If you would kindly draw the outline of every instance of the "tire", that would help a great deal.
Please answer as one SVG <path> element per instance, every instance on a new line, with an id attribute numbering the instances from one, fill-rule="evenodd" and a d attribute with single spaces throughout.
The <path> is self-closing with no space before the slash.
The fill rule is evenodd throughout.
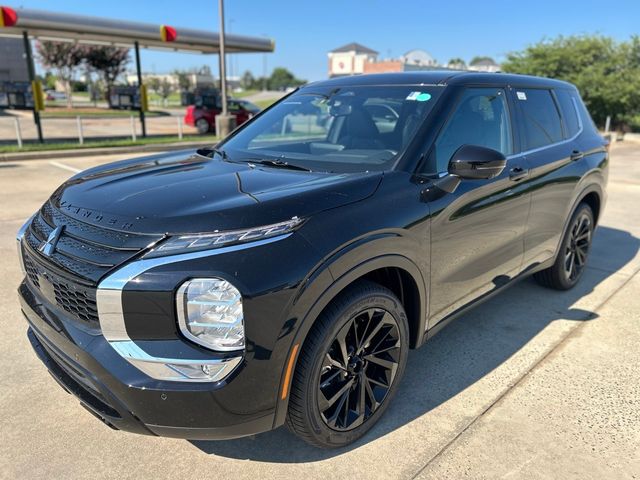
<path id="1" fill-rule="evenodd" d="M 545 287 L 558 290 L 567 290 L 573 288 L 579 281 L 583 275 L 591 246 L 594 229 L 594 216 L 590 206 L 585 203 L 580 203 L 574 212 L 571 218 L 560 247 L 557 257 L 553 266 L 533 274 L 538 283 Z"/>
<path id="2" fill-rule="evenodd" d="M 320 316 L 307 336 L 300 353 L 292 383 L 287 416 L 287 424 L 290 430 L 305 441 L 317 447 L 334 448 L 345 446 L 355 441 L 366 433 L 379 419 L 387 408 L 398 387 L 406 365 L 409 343 L 408 324 L 406 315 L 401 303 L 391 291 L 371 281 L 359 281 L 335 298 Z"/>
<path id="3" fill-rule="evenodd" d="M 209 132 L 210 130 L 210 123 L 204 118 L 200 118 L 195 122 L 195 126 L 199 134 L 205 134 Z"/>

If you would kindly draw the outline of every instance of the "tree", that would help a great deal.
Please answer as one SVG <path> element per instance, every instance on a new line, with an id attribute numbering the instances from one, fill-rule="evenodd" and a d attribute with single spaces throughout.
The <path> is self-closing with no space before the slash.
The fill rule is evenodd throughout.
<path id="1" fill-rule="evenodd" d="M 175 88 L 174 84 L 169 81 L 165 76 L 159 82 L 157 93 L 162 99 L 163 106 L 167 107 L 167 100 L 170 95 L 174 92 Z"/>
<path id="2" fill-rule="evenodd" d="M 175 91 L 175 85 L 168 78 L 164 77 L 163 78 L 157 77 L 149 77 L 146 81 L 148 88 L 161 98 L 163 106 L 166 106 L 167 100 L 170 95 Z"/>
<path id="3" fill-rule="evenodd" d="M 240 80 L 240 86 L 245 90 L 253 88 L 255 84 L 255 78 L 252 73 L 248 70 L 246 71 L 245 71 Z"/>
<path id="4" fill-rule="evenodd" d="M 53 69 L 57 71 L 57 75 L 64 85 L 68 109 L 73 107 L 70 82 L 73 76 L 75 68 L 82 63 L 84 57 L 85 49 L 73 43 L 63 42 L 39 41 L 36 45 L 37 56 L 39 61 L 45 69 Z"/>
<path id="5" fill-rule="evenodd" d="M 295 87 L 306 83 L 306 81 L 298 79 L 288 70 L 282 67 L 278 67 L 273 70 L 271 75 L 268 81 L 269 89 L 274 90 L 284 90 L 291 87 Z"/>
<path id="6" fill-rule="evenodd" d="M 450 68 L 461 69 L 465 69 L 466 67 L 466 63 L 463 59 L 459 57 L 455 57 L 455 58 L 450 59 L 447 65 Z"/>
<path id="7" fill-rule="evenodd" d="M 49 71 L 48 70 L 45 74 L 43 81 L 44 87 L 44 88 L 48 90 L 52 90 L 56 88 L 57 77 Z"/>
<path id="8" fill-rule="evenodd" d="M 86 48 L 85 59 L 87 64 L 96 72 L 101 75 L 106 86 L 106 96 L 108 96 L 118 77 L 126 71 L 126 67 L 129 61 L 129 49 L 125 48 L 108 46 L 91 46 Z"/>
<path id="9" fill-rule="evenodd" d="M 148 89 L 159 96 L 160 86 L 160 79 L 157 77 L 149 77 L 145 80 L 146 86 L 147 84 Z"/>
<path id="10" fill-rule="evenodd" d="M 176 77 L 178 86 L 181 91 L 189 91 L 191 87 L 191 83 L 190 76 L 188 72 L 183 70 L 176 69 L 172 71 L 172 76 Z"/>
<path id="11" fill-rule="evenodd" d="M 611 38 L 599 35 L 561 37 L 551 40 L 545 40 L 530 46 L 523 51 L 509 54 L 501 69 L 508 72 L 543 76 L 568 81 L 577 86 L 596 124 L 603 126 L 608 115 L 612 116 L 613 124 L 618 127 L 624 127 L 640 115 L 640 37 L 632 37 L 630 41 L 618 43 Z"/>
<path id="12" fill-rule="evenodd" d="M 474 56 L 469 63 L 469 65 L 474 65 L 481 62 L 487 62 L 496 63 L 492 57 L 486 56 Z"/>

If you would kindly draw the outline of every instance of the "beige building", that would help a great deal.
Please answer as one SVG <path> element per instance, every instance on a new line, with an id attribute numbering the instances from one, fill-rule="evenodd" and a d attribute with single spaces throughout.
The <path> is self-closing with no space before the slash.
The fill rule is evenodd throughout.
<path id="1" fill-rule="evenodd" d="M 365 64 L 377 61 L 378 52 L 371 49 L 360 44 L 353 42 L 333 50 L 328 53 L 329 61 L 329 77 L 343 76 L 350 75 L 361 74 L 365 72 Z"/>
<path id="2" fill-rule="evenodd" d="M 374 73 L 397 72 L 440 69 L 481 71 L 488 72 L 500 72 L 500 66 L 491 57 L 476 57 L 468 66 L 463 63 L 451 63 L 446 66 L 440 65 L 434 57 L 424 50 L 414 48 L 398 58 L 378 60 L 378 52 L 354 42 L 328 52 L 329 64 L 329 77 Z"/>

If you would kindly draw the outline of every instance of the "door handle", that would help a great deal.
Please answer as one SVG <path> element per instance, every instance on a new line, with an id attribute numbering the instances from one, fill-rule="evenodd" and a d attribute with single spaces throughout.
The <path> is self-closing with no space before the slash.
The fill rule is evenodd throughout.
<path id="1" fill-rule="evenodd" d="M 510 170 L 509 175 L 510 180 L 514 181 L 518 181 L 522 179 L 527 177 L 529 173 L 529 170 L 518 166 L 514 167 Z"/>
<path id="2" fill-rule="evenodd" d="M 576 161 L 581 159 L 584 157 L 584 153 L 578 150 L 573 150 L 570 156 L 571 161 Z"/>

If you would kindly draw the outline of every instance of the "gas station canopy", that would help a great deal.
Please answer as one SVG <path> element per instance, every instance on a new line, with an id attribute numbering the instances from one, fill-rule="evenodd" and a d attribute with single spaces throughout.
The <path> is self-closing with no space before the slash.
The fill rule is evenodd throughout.
<path id="1" fill-rule="evenodd" d="M 220 49 L 218 32 L 129 21 L 125 20 L 60 13 L 30 9 L 11 9 L 16 18 L 9 24 L 0 29 L 0 36 L 22 36 L 26 30 L 30 37 L 44 40 L 69 41 L 84 44 L 132 47 L 137 41 L 140 47 L 159 50 L 217 54 Z M 227 53 L 244 53 L 271 52 L 275 49 L 273 39 L 229 34 L 225 36 L 225 49 Z"/>

